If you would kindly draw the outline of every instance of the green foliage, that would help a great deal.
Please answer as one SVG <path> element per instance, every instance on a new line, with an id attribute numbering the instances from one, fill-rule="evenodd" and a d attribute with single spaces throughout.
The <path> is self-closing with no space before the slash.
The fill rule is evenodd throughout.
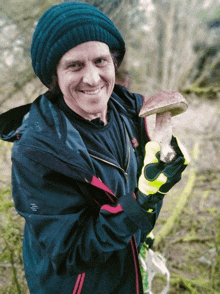
<path id="1" fill-rule="evenodd" d="M 18 294 L 22 294 L 27 293 L 27 287 L 24 275 L 22 256 L 22 242 L 23 226 L 23 222 L 21 218 L 15 211 L 13 203 L 11 196 L 10 189 L 6 189 L 4 190 L 0 190 L 0 229 L 1 233 L 0 238 L 0 275 L 2 278 L 0 281 L 0 292 L 3 293 Z"/>
<path id="2" fill-rule="evenodd" d="M 209 86 L 211 87 L 204 87 L 192 86 L 190 87 L 186 87 L 183 91 L 184 94 L 189 94 L 193 93 L 197 95 L 197 97 L 203 97 L 211 99 L 215 99 L 220 91 L 220 87 L 215 87 Z"/>
<path id="3" fill-rule="evenodd" d="M 144 293 L 148 290 L 148 272 L 144 270 L 144 269 L 141 264 L 140 262 L 140 266 L 142 278 Z M 140 251 L 140 255 L 143 259 L 144 261 L 147 255 L 148 245 L 145 244 L 147 243 L 144 243 Z"/>
<path id="4" fill-rule="evenodd" d="M 171 283 L 173 287 L 174 289 L 175 287 L 175 292 L 170 292 L 170 294 L 178 293 L 183 292 L 187 294 L 199 294 L 204 293 L 215 294 L 214 290 L 210 288 L 210 283 L 202 279 L 199 279 L 193 280 L 177 274 L 173 274 L 171 278 Z"/>
<path id="5" fill-rule="evenodd" d="M 215 243 L 216 251 L 217 255 L 216 256 L 215 262 L 212 268 L 212 285 L 213 289 L 220 291 L 220 282 L 219 278 L 220 264 L 220 216 L 218 216 L 218 233 L 216 239 L 216 245 Z"/>

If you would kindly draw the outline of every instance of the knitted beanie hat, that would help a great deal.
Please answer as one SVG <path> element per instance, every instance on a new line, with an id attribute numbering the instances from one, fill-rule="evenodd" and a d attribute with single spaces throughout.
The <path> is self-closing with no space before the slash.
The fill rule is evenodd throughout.
<path id="1" fill-rule="evenodd" d="M 82 43 L 90 41 L 97 41 L 105 43 L 109 46 L 110 50 L 114 50 L 119 52 L 117 59 L 119 66 L 122 61 L 125 53 L 125 44 L 121 35 L 110 19 L 102 12 L 93 6 L 85 3 L 75 2 L 70 1 L 53 6 L 45 12 L 39 20 L 34 33 L 31 48 L 32 65 L 35 72 L 44 85 L 49 86 L 52 81 L 52 77 L 56 72 L 56 66 L 63 55 L 72 48 Z"/>

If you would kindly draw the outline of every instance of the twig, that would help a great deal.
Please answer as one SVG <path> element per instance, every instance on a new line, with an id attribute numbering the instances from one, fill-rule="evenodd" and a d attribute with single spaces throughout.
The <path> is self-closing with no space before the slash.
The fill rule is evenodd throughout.
<path id="1" fill-rule="evenodd" d="M 184 242 L 185 243 L 202 242 L 201 243 L 208 241 L 210 241 L 214 240 L 214 238 L 209 236 L 205 237 L 196 237 L 182 238 L 178 238 L 178 239 L 171 242 L 171 244 L 182 243 Z"/>

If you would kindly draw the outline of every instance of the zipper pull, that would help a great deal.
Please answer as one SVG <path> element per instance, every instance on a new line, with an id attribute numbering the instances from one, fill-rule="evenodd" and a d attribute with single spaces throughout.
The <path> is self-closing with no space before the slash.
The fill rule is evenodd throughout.
<path id="1" fill-rule="evenodd" d="M 126 184 L 128 181 L 128 173 L 126 172 L 124 172 L 124 177 L 125 175 Z"/>

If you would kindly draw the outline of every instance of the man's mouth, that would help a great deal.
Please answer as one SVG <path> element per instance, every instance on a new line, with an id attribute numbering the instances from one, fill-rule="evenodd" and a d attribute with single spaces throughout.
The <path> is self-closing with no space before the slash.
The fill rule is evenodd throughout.
<path id="1" fill-rule="evenodd" d="M 94 90 L 78 90 L 81 92 L 87 95 L 95 95 L 99 93 L 103 87 L 100 87 Z"/>

